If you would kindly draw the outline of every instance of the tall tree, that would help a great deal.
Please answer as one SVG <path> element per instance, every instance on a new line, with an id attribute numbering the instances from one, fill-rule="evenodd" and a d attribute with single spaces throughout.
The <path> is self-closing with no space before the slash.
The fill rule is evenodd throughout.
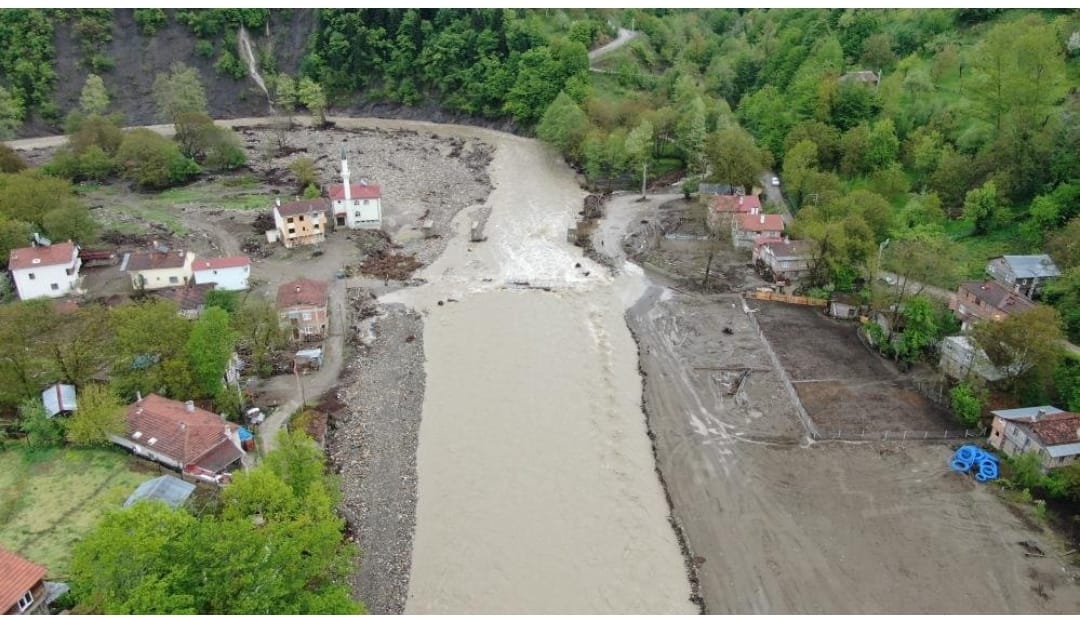
<path id="1" fill-rule="evenodd" d="M 224 377 L 229 360 L 233 352 L 236 337 L 229 325 L 229 314 L 219 307 L 208 307 L 199 317 L 194 324 L 187 342 L 186 350 L 195 384 L 205 397 L 214 397 L 222 390 Z"/>
<path id="2" fill-rule="evenodd" d="M 585 113 L 565 92 L 561 92 L 548 107 L 537 126 L 537 135 L 543 140 L 553 145 L 569 159 L 576 160 L 580 157 L 580 145 L 589 129 L 589 119 Z"/>
<path id="3" fill-rule="evenodd" d="M 964 217 L 974 225 L 974 235 L 984 235 L 991 230 L 996 220 L 1000 216 L 1001 206 L 998 196 L 996 187 L 993 181 L 988 181 L 978 188 L 967 192 L 964 203 Z"/>
<path id="4" fill-rule="evenodd" d="M 625 146 L 629 164 L 634 166 L 641 165 L 642 169 L 642 198 L 646 197 L 647 170 L 653 139 L 653 125 L 647 120 L 642 120 L 627 136 Z"/>
<path id="5" fill-rule="evenodd" d="M 0 85 L 0 139 L 6 139 L 12 136 L 17 129 L 21 126 L 23 117 L 25 112 L 21 101 L 10 93 L 8 90 Z"/>
<path id="6" fill-rule="evenodd" d="M 175 122 L 180 114 L 192 112 L 197 113 L 207 113 L 207 101 L 205 91 L 197 70 L 180 62 L 176 62 L 171 65 L 169 74 L 158 74 L 155 79 L 152 88 L 154 100 L 158 107 L 161 118 L 168 122 Z"/>
<path id="7" fill-rule="evenodd" d="M 804 185 L 808 173 L 816 170 L 818 162 L 818 146 L 814 141 L 804 140 L 795 144 L 785 155 L 783 166 L 783 174 L 787 192 L 797 206 L 801 206 L 804 194 Z"/>
<path id="8" fill-rule="evenodd" d="M 749 133 L 736 125 L 717 132 L 709 137 L 707 152 L 712 168 L 712 177 L 721 182 L 736 186 L 743 186 L 748 189 L 753 186 L 758 176 L 771 162 L 771 156 L 758 147 Z"/>
<path id="9" fill-rule="evenodd" d="M 1005 386 L 1013 392 L 1036 397 L 1043 396 L 1043 390 L 1050 380 L 1062 354 L 1060 342 L 1063 336 L 1060 317 L 1052 307 L 1040 304 L 1019 314 L 1012 314 L 1002 320 L 983 320 L 976 324 L 972 332 L 973 339 L 985 352 L 990 360 L 1005 376 Z"/>
<path id="10" fill-rule="evenodd" d="M 297 98 L 309 111 L 315 119 L 318 125 L 326 124 L 327 97 L 321 85 L 310 78 L 304 77 L 299 83 L 297 90 Z"/>
<path id="11" fill-rule="evenodd" d="M 87 115 L 99 115 L 104 114 L 108 107 L 109 103 L 109 96 L 101 76 L 91 73 L 87 78 L 80 94 L 80 110 Z"/>
<path id="12" fill-rule="evenodd" d="M 695 97 L 680 115 L 675 127 L 676 139 L 676 144 L 683 153 L 688 172 L 692 174 L 698 174 L 705 170 L 706 127 L 705 106 L 702 97 Z"/>

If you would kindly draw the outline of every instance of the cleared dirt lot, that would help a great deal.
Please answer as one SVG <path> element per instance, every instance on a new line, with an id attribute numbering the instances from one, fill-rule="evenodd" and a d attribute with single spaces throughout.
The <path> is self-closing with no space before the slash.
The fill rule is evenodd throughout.
<path id="1" fill-rule="evenodd" d="M 759 324 L 789 376 L 804 406 L 818 427 L 825 433 L 840 430 L 846 433 L 897 431 L 934 432 L 956 427 L 945 411 L 938 408 L 913 387 L 911 374 L 902 374 L 893 366 L 867 349 L 857 338 L 855 322 L 833 320 L 823 315 L 820 309 L 774 302 L 752 302 Z"/>

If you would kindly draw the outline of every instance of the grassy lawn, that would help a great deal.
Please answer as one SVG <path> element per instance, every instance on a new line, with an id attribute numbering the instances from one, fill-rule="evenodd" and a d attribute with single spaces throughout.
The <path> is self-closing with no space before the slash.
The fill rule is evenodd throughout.
<path id="1" fill-rule="evenodd" d="M 140 483 L 154 475 L 131 470 L 132 457 L 114 449 L 56 449 L 51 451 L 28 454 L 18 447 L 0 453 L 0 545 L 48 568 L 50 578 L 62 579 L 66 574 L 73 545 L 92 529 L 100 516 L 107 510 L 120 507 L 125 499 Z"/>

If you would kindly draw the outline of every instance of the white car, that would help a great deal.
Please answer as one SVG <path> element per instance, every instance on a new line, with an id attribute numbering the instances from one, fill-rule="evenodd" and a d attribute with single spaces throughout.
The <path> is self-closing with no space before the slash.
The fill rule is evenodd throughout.
<path id="1" fill-rule="evenodd" d="M 781 186 L 780 185 L 780 180 L 777 176 L 773 176 L 771 180 L 771 185 L 775 187 Z"/>

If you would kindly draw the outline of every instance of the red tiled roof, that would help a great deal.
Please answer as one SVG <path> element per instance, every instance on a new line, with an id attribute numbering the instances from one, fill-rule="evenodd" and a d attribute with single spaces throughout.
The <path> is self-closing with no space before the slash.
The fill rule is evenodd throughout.
<path id="1" fill-rule="evenodd" d="M 810 250 L 810 245 L 809 241 L 803 240 L 786 241 L 780 238 L 781 242 L 771 243 L 768 250 L 778 257 L 787 257 L 802 256 L 808 254 Z"/>
<path id="2" fill-rule="evenodd" d="M 250 258 L 246 256 L 228 256 L 195 260 L 192 267 L 193 271 L 197 271 L 217 269 L 222 269 L 246 266 L 250 266 L 251 262 Z"/>
<path id="3" fill-rule="evenodd" d="M 1022 313 L 1036 306 L 1032 301 L 1004 286 L 995 280 L 985 281 L 966 281 L 961 283 L 961 289 L 969 292 L 982 302 L 1007 314 Z"/>
<path id="4" fill-rule="evenodd" d="M 369 199 L 381 197 L 381 188 L 379 184 L 350 183 L 350 188 L 351 198 L 356 199 Z M 340 200 L 344 198 L 344 184 L 333 184 L 328 187 L 328 193 L 331 200 Z"/>
<path id="5" fill-rule="evenodd" d="M 222 468 L 215 469 L 203 464 L 205 459 L 219 460 L 218 450 L 222 443 L 230 440 L 226 433 L 226 428 L 235 433 L 239 428 L 236 424 L 223 420 L 220 416 L 196 407 L 193 411 L 188 411 L 184 402 L 172 400 L 152 393 L 129 406 L 126 415 L 126 438 L 148 449 L 154 450 L 185 465 L 195 464 L 218 473 Z"/>
<path id="6" fill-rule="evenodd" d="M 294 306 L 311 305 L 321 306 L 327 304 L 328 290 L 328 282 L 318 281 L 305 278 L 301 278 L 280 284 L 277 294 L 277 305 L 279 309 L 283 309 Z"/>
<path id="7" fill-rule="evenodd" d="M 1038 420 L 1033 420 L 1027 423 L 1039 438 L 1043 445 L 1050 446 L 1080 442 L 1080 415 L 1064 411 L 1047 414 Z M 1014 419 L 1022 422 L 1024 419 Z"/>
<path id="8" fill-rule="evenodd" d="M 761 204 L 759 198 L 754 195 L 745 196 L 729 195 L 719 195 L 713 198 L 711 206 L 714 211 L 720 213 L 749 213 L 754 208 L 761 209 Z"/>
<path id="9" fill-rule="evenodd" d="M 784 231 L 784 221 L 782 216 L 778 214 L 742 214 L 737 216 L 736 223 L 738 229 L 742 230 L 758 232 L 771 231 Z"/>
<path id="10" fill-rule="evenodd" d="M 18 555 L 0 548 L 0 612 L 5 612 L 16 604 L 19 599 L 45 577 L 47 569 L 28 560 Z"/>
<path id="11" fill-rule="evenodd" d="M 163 252 L 156 250 L 132 253 L 128 259 L 127 266 L 127 271 L 140 271 L 147 270 L 181 268 L 187 261 L 188 251 L 182 250 L 171 250 L 167 252 Z"/>
<path id="12" fill-rule="evenodd" d="M 285 217 L 303 215 L 314 212 L 324 212 L 329 208 L 329 203 L 324 198 L 316 198 L 318 199 L 306 200 L 287 201 L 275 206 L 275 208 L 280 216 Z"/>
<path id="13" fill-rule="evenodd" d="M 76 255 L 76 246 L 71 240 L 63 243 L 56 244 L 46 247 L 25 247 L 11 250 L 9 261 L 9 270 L 13 271 L 23 269 L 71 263 Z"/>
<path id="14" fill-rule="evenodd" d="M 205 305 L 206 294 L 216 287 L 216 283 L 210 283 L 196 284 L 179 287 L 162 289 L 151 292 L 152 295 L 162 298 L 170 300 L 176 303 L 182 311 L 196 311 Z"/>

